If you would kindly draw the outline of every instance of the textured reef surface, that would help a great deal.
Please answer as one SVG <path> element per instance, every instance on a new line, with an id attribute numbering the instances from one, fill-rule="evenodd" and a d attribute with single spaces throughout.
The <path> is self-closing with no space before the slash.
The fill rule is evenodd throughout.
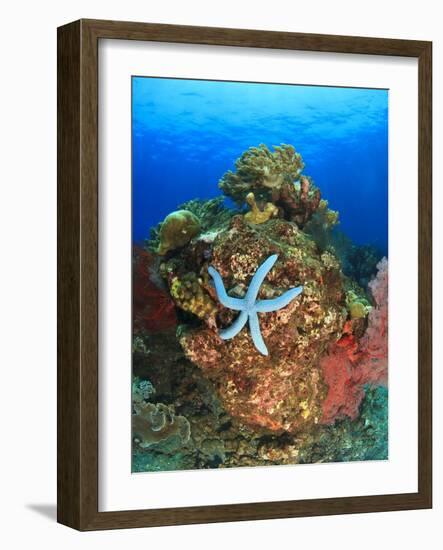
<path id="1" fill-rule="evenodd" d="M 304 162 L 292 145 L 283 144 L 270 150 L 264 144 L 249 149 L 235 162 L 235 171 L 228 171 L 219 181 L 219 189 L 237 205 L 228 209 L 222 197 L 205 201 L 196 199 L 179 206 L 151 234 L 143 246 L 133 250 L 133 471 L 146 471 L 386 459 L 388 450 L 387 385 L 388 357 L 388 262 L 371 246 L 357 246 L 338 230 L 339 214 L 331 209 L 310 177 L 304 174 Z M 258 326 L 267 354 L 260 351 L 250 335 L 254 328 L 243 319 L 247 292 L 259 268 L 272 257 L 273 265 L 257 289 L 256 303 L 280 304 L 279 308 L 258 308 Z M 283 303 L 285 292 L 300 287 L 296 298 Z M 214 273 L 219 274 L 226 296 L 214 284 Z M 222 338 L 229 326 L 232 338 Z"/>

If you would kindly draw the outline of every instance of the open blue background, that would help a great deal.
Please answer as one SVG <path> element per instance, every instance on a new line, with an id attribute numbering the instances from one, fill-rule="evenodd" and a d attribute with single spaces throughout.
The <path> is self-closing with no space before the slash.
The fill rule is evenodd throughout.
<path id="1" fill-rule="evenodd" d="M 132 77 L 133 165 L 133 241 L 140 242 L 149 235 L 149 230 L 180 204 L 193 198 L 209 198 L 221 195 L 217 185 L 224 172 L 234 168 L 234 162 L 248 147 L 264 143 L 269 146 L 290 143 L 301 154 L 305 163 L 304 173 L 312 177 L 333 209 L 339 210 L 342 230 L 358 244 L 375 244 L 386 254 L 388 243 L 388 90 L 211 81 Z"/>

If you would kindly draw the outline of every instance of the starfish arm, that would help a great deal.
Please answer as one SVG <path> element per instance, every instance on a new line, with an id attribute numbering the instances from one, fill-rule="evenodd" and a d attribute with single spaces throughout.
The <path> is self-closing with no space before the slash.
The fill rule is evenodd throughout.
<path id="1" fill-rule="evenodd" d="M 303 291 L 303 286 L 299 286 L 291 289 L 287 291 L 279 297 L 273 299 L 261 300 L 256 302 L 255 307 L 256 311 L 263 313 L 272 312 L 276 311 L 285 307 L 295 298 Z"/>
<path id="2" fill-rule="evenodd" d="M 219 335 L 223 340 L 227 340 L 232 338 L 236 336 L 242 329 L 245 325 L 248 319 L 248 315 L 246 311 L 242 311 L 234 322 L 228 327 L 226 329 L 220 330 Z"/>
<path id="3" fill-rule="evenodd" d="M 211 265 L 208 269 L 208 272 L 211 276 L 214 282 L 215 287 L 217 294 L 218 299 L 223 306 L 233 310 L 240 311 L 245 309 L 244 302 L 245 300 L 231 297 L 227 294 L 221 277 L 217 270 L 216 271 Z"/>
<path id="4" fill-rule="evenodd" d="M 249 326 L 252 339 L 254 344 L 257 349 L 261 354 L 266 356 L 268 355 L 268 351 L 262 336 L 261 334 L 258 317 L 255 311 L 249 314 Z"/>
<path id="5" fill-rule="evenodd" d="M 253 277 L 249 286 L 245 299 L 249 307 L 255 303 L 259 290 L 265 278 L 274 265 L 278 258 L 278 255 L 275 254 L 270 256 L 267 260 L 260 265 Z"/>

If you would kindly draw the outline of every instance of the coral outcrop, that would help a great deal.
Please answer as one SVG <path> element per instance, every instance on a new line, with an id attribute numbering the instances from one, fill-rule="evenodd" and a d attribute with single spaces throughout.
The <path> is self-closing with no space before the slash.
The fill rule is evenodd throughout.
<path id="1" fill-rule="evenodd" d="M 205 374 L 216 386 L 226 410 L 245 424 L 273 431 L 293 431 L 304 425 L 318 423 L 321 418 L 321 406 L 326 390 L 317 361 L 323 350 L 340 335 L 347 316 L 343 283 L 339 263 L 330 253 L 320 254 L 314 242 L 293 223 L 282 220 L 271 220 L 264 225 L 251 226 L 240 216 L 233 218 L 229 229 L 218 236 L 213 243 L 211 263 L 223 278 L 229 293 L 242 297 L 262 260 L 274 254 L 279 254 L 279 259 L 260 289 L 259 299 L 275 298 L 294 286 L 303 285 L 303 294 L 283 309 L 261 316 L 260 326 L 270 354 L 267 358 L 258 353 L 247 330 L 243 331 L 232 340 L 224 342 L 212 327 L 182 328 L 180 341 L 188 358 L 202 369 Z M 235 313 L 219 305 L 218 320 L 220 329 L 228 325 L 235 319 Z"/>
<path id="2" fill-rule="evenodd" d="M 168 252 L 176 249 L 185 245 L 200 232 L 200 223 L 198 218 L 191 212 L 187 210 L 178 210 L 168 215 L 162 223 L 159 232 L 159 245 L 157 250 L 158 254 L 163 256 Z"/>

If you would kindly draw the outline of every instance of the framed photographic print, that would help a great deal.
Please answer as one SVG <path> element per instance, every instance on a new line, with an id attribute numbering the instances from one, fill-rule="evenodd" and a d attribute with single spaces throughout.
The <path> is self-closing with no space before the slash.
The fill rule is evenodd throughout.
<path id="1" fill-rule="evenodd" d="M 86 530 L 428 508 L 432 506 L 431 397 L 431 42 L 87 20 L 80 20 L 58 29 L 58 519 L 62 524 Z"/>

